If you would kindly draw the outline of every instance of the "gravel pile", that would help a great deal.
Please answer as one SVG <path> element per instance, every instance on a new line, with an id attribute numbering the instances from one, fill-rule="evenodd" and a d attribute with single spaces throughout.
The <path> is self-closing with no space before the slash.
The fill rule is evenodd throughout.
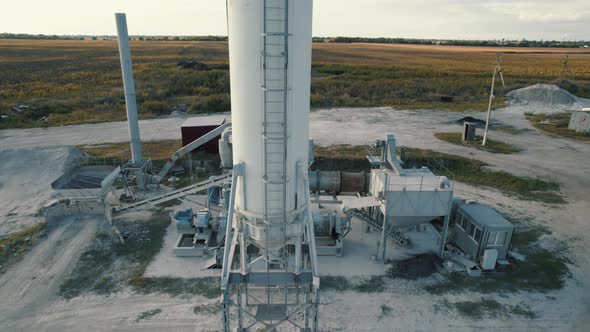
<path id="1" fill-rule="evenodd" d="M 516 102 L 549 108 L 558 111 L 577 109 L 581 109 L 586 102 L 582 99 L 555 85 L 547 84 L 538 84 L 512 91 L 506 94 L 507 98 Z"/>

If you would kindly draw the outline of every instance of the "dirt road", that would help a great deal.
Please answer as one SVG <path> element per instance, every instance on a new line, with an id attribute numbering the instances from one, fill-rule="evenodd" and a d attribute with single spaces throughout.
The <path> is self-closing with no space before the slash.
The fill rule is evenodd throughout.
<path id="1" fill-rule="evenodd" d="M 394 326 L 404 330 L 483 330 L 488 329 L 517 330 L 557 330 L 564 331 L 588 328 L 590 313 L 590 257 L 586 253 L 590 243 L 590 190 L 590 144 L 547 136 L 533 128 L 524 117 L 527 107 L 515 105 L 493 113 L 493 119 L 520 129 L 528 129 L 517 134 L 492 131 L 489 137 L 522 147 L 523 152 L 509 155 L 493 154 L 440 141 L 433 137 L 434 132 L 460 132 L 461 126 L 455 121 L 465 116 L 484 118 L 484 112 L 449 113 L 426 110 L 394 110 L 387 108 L 320 110 L 311 113 L 311 134 L 317 144 L 366 144 L 385 137 L 387 131 L 395 134 L 399 145 L 436 150 L 482 160 L 498 168 L 517 175 L 538 176 L 559 182 L 569 204 L 558 206 L 517 200 L 503 195 L 497 191 L 460 185 L 455 188 L 458 195 L 474 198 L 515 213 L 524 213 L 550 228 L 557 239 L 568 244 L 571 249 L 573 278 L 563 290 L 549 294 L 513 294 L 503 300 L 512 304 L 527 303 L 540 319 L 485 319 L 477 323 L 445 313 L 435 313 L 432 308 L 432 298 L 413 294 L 380 294 L 376 296 L 327 292 L 322 309 L 322 327 L 331 330 L 345 327 L 351 330 L 363 330 L 369 327 L 384 331 Z M 83 330 L 156 330 L 166 327 L 175 330 L 219 330 L 219 316 L 215 313 L 195 315 L 192 311 L 195 304 L 216 302 L 197 298 L 171 298 L 167 296 L 145 296 L 119 293 L 110 297 L 88 296 L 67 301 L 55 299 L 50 306 L 40 309 L 55 293 L 55 289 L 40 290 L 42 283 L 52 284 L 69 267 L 61 257 L 74 254 L 60 245 L 43 244 L 30 253 L 33 261 L 18 267 L 17 279 L 35 275 L 41 271 L 34 262 L 46 267 L 55 277 L 41 278 L 45 281 L 0 279 L 0 330 L 24 329 Z M 76 144 L 94 144 L 129 140 L 125 122 L 42 129 L 1 130 L 2 149 L 28 150 L 34 147 L 60 147 Z M 168 118 L 141 122 L 142 140 L 176 139 L 180 137 L 179 127 L 184 118 Z M 381 304 L 394 305 L 394 316 L 379 320 L 375 317 Z M 136 321 L 136 317 L 143 311 L 161 308 L 162 312 L 148 320 Z M 58 227 L 52 234 L 53 242 L 66 237 L 64 229 L 60 235 Z M 54 262 L 55 267 L 41 264 L 46 260 Z M 56 255 L 42 253 L 53 250 Z M 75 261 L 75 256 L 69 256 L 69 260 Z"/>
<path id="2" fill-rule="evenodd" d="M 93 235 L 100 220 L 90 217 L 69 217 L 58 221 L 49 223 L 49 232 L 48 237 L 27 254 L 20 263 L 14 266 L 0 277 L 0 331 L 29 330 L 26 326 L 35 322 L 36 313 L 47 308 L 54 299 L 64 278 L 74 266 L 86 243 Z"/>

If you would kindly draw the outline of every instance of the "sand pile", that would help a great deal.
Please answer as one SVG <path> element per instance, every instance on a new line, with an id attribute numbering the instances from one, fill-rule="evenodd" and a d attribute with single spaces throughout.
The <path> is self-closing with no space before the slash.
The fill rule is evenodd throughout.
<path id="1" fill-rule="evenodd" d="M 580 109 L 585 105 L 585 100 L 579 98 L 567 91 L 555 85 L 545 84 L 537 84 L 531 86 L 515 90 L 512 91 L 506 94 L 506 97 L 512 100 L 520 103 L 533 104 L 536 106 L 546 108 L 546 111 L 558 111 Z"/>
<path id="2" fill-rule="evenodd" d="M 63 147 L 59 148 L 45 148 L 0 150 L 0 206 L 0 234 L 11 233 L 35 222 L 35 215 L 47 202 L 51 197 L 52 191 L 50 183 L 62 175 L 65 170 L 70 167 L 81 153 L 79 149 L 71 147 Z"/>

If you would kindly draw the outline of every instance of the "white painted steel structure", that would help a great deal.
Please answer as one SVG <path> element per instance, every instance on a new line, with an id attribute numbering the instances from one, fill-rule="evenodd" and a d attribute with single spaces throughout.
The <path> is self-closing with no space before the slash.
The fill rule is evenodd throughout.
<path id="1" fill-rule="evenodd" d="M 312 0 L 228 0 L 227 4 L 232 112 L 232 145 L 233 173 L 228 218 L 233 223 L 226 230 L 222 278 L 224 331 L 230 331 L 231 320 L 230 307 L 235 305 L 237 309 L 237 331 L 243 331 L 264 329 L 270 331 L 289 325 L 307 331 L 317 331 L 319 292 L 315 240 L 307 171 L 308 162 L 309 100 L 310 91 L 312 6 Z"/>
<path id="2" fill-rule="evenodd" d="M 228 3 L 229 27 L 229 49 L 232 113 L 233 161 L 244 165 L 244 184 L 242 190 L 237 192 L 236 209 L 251 216 L 253 234 L 261 246 L 266 246 L 261 227 L 265 219 L 269 224 L 269 231 L 272 235 L 268 244 L 272 249 L 279 249 L 284 243 L 282 226 L 293 216 L 293 212 L 305 204 L 302 198 L 297 199 L 297 165 L 308 165 L 309 99 L 310 85 L 312 8 L 312 0 L 301 0 L 295 1 L 275 0 L 239 1 L 235 0 Z M 287 3 L 289 11 L 284 9 Z"/>
<path id="3" fill-rule="evenodd" d="M 131 55 L 130 51 L 128 31 L 125 13 L 116 13 L 115 15 L 116 19 L 118 42 L 125 95 L 126 107 L 128 122 L 131 150 L 132 156 L 132 160 L 135 165 L 140 165 L 142 162 L 142 157 L 141 144 L 138 120 L 136 96 L 132 68 Z"/>

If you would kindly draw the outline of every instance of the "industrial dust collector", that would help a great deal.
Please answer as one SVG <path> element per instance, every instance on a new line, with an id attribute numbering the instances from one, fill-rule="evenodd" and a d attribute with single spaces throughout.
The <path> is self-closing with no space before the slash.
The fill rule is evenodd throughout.
<path id="1" fill-rule="evenodd" d="M 312 0 L 227 0 L 232 117 L 233 163 L 232 191 L 229 216 L 233 226 L 227 228 L 222 281 L 224 292 L 224 323 L 227 331 L 230 324 L 230 306 L 236 310 L 238 331 L 262 328 L 270 330 L 284 323 L 291 323 L 300 317 L 301 322 L 293 325 L 313 330 L 317 329 L 317 307 L 318 289 L 317 268 L 307 175 L 312 28 Z"/>

